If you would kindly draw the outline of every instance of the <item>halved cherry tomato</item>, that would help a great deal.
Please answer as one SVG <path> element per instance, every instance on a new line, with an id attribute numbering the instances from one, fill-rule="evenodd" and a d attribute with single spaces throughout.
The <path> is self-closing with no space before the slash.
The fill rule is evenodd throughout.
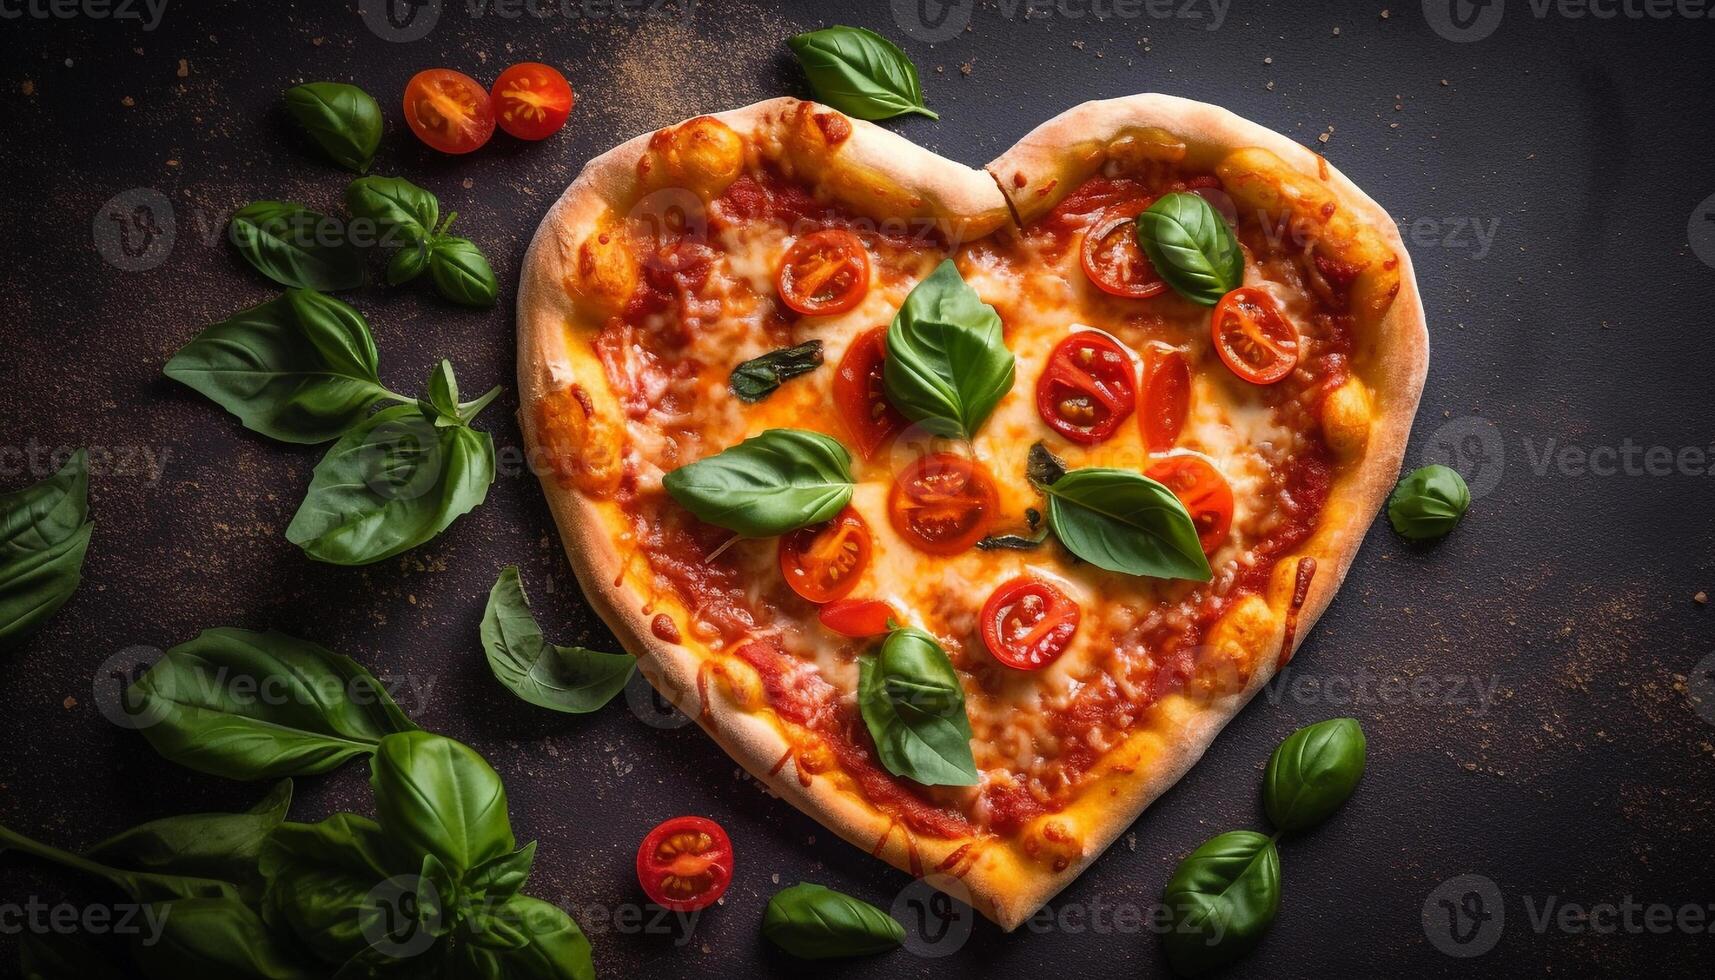
<path id="1" fill-rule="evenodd" d="M 484 145 L 491 138 L 495 125 L 494 108 L 488 92 L 470 76 L 447 68 L 421 71 L 407 83 L 404 95 L 404 111 L 407 123 L 420 140 L 435 149 L 451 154 L 468 153 Z"/>
<path id="2" fill-rule="evenodd" d="M 1154 199 L 1142 199 L 1110 208 L 1086 231 L 1081 248 L 1081 261 L 1085 274 L 1099 288 L 1112 295 L 1130 298 L 1148 298 L 1164 292 L 1167 286 L 1156 272 L 1137 240 L 1135 219 Z"/>
<path id="3" fill-rule="evenodd" d="M 1240 287 L 1229 292 L 1218 302 L 1212 318 L 1211 329 L 1213 341 L 1221 359 L 1239 377 L 1256 384 L 1269 384 L 1285 378 L 1296 365 L 1299 351 L 1299 336 L 1297 330 L 1280 312 L 1274 301 L 1266 291 L 1253 287 Z"/>
<path id="4" fill-rule="evenodd" d="M 982 463 L 946 452 L 924 455 L 913 461 L 896 478 L 889 493 L 889 514 L 894 529 L 912 545 L 930 554 L 951 555 L 968 549 L 987 533 L 999 502 L 993 480 Z"/>
<path id="5" fill-rule="evenodd" d="M 984 605 L 980 617 L 982 636 L 985 644 L 994 657 L 1007 666 L 1022 670 L 1036 670 L 1051 664 L 1066 650 L 1079 624 L 1081 613 L 1079 606 L 1054 585 L 1027 575 L 1016 578 L 997 588 Z"/>
<path id="6" fill-rule="evenodd" d="M 777 289 L 784 303 L 798 313 L 809 315 L 831 315 L 845 312 L 856 306 L 867 292 L 870 276 L 869 255 L 861 239 L 851 232 L 839 229 L 826 229 L 800 238 L 787 250 L 777 274 Z"/>
<path id="7" fill-rule="evenodd" d="M 522 62 L 507 68 L 496 80 L 490 94 L 499 127 L 514 137 L 533 141 L 547 138 L 563 128 L 575 103 L 575 94 L 564 76 L 552 66 L 536 62 Z"/>
<path id="8" fill-rule="evenodd" d="M 882 600 L 840 599 L 821 606 L 818 614 L 821 624 L 834 632 L 848 637 L 861 638 L 881 635 L 890 631 L 889 622 L 898 620 L 891 606 Z"/>
<path id="9" fill-rule="evenodd" d="M 1079 331 L 1064 339 L 1053 349 L 1035 390 L 1039 415 L 1051 429 L 1077 443 L 1092 444 L 1107 438 L 1134 411 L 1136 400 L 1135 368 L 1129 354 L 1108 336 L 1092 331 Z"/>
<path id="10" fill-rule="evenodd" d="M 1140 422 L 1147 451 L 1154 453 L 1167 451 L 1174 446 L 1188 417 L 1190 394 L 1190 374 L 1187 360 L 1179 350 L 1159 345 L 1153 345 L 1145 354 L 1143 389 L 1143 406 L 1140 412 Z"/>
<path id="11" fill-rule="evenodd" d="M 795 530 L 782 537 L 779 544 L 778 558 L 781 571 L 788 585 L 798 594 L 811 602 L 822 603 L 841 598 L 854 588 L 869 561 L 871 553 L 871 535 L 867 525 L 854 509 L 847 507 L 829 521 Z"/>
<path id="12" fill-rule="evenodd" d="M 1174 492 L 1189 513 L 1198 532 L 1201 545 L 1206 554 L 1214 552 L 1224 541 L 1230 531 L 1234 510 L 1234 495 L 1228 482 L 1211 463 L 1198 455 L 1185 454 L 1168 457 L 1152 465 L 1144 474 L 1148 477 L 1161 483 Z"/>
<path id="13" fill-rule="evenodd" d="M 717 823 L 699 816 L 680 816 L 668 820 L 655 827 L 642 841 L 636 856 L 636 868 L 640 885 L 651 902 L 673 911 L 696 911 L 712 905 L 727 891 L 732 879 L 733 853 L 728 835 Z"/>
<path id="14" fill-rule="evenodd" d="M 891 438 L 906 427 L 907 419 L 886 400 L 883 375 L 887 326 L 874 328 L 856 338 L 846 350 L 837 368 L 834 384 L 834 398 L 842 419 L 861 457 L 868 459 Z"/>

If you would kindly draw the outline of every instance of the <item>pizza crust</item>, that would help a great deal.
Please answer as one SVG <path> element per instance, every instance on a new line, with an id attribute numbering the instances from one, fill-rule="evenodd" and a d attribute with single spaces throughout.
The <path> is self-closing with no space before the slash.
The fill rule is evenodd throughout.
<path id="1" fill-rule="evenodd" d="M 540 418 L 543 405 L 573 384 L 587 390 L 596 414 L 618 412 L 595 354 L 570 340 L 577 331 L 599 328 L 600 318 L 572 296 L 581 239 L 651 191 L 638 171 L 660 134 L 638 136 L 591 161 L 543 219 L 524 261 L 519 301 L 520 420 L 533 469 L 540 477 L 572 565 L 591 605 L 638 661 L 654 687 L 694 719 L 758 781 L 852 843 L 917 876 L 941 871 L 962 879 L 966 899 L 1005 929 L 1015 928 L 1087 866 L 1200 757 L 1218 732 L 1276 672 L 1299 556 L 1315 557 L 1317 568 L 1297 617 L 1294 649 L 1334 597 L 1364 535 L 1396 479 L 1427 368 L 1427 330 L 1409 258 L 1392 219 L 1351 182 L 1309 149 L 1217 107 L 1156 94 L 1085 103 L 1045 123 L 991 164 L 988 175 L 945 159 L 873 125 L 795 99 L 775 99 L 713 116 L 801 178 L 820 179 L 823 188 L 861 215 L 935 220 L 955 242 L 1042 215 L 1104 161 L 1113 140 L 1156 127 L 1183 139 L 1193 164 L 1212 170 L 1233 148 L 1260 147 L 1291 172 L 1281 176 L 1316 182 L 1399 259 L 1392 301 L 1357 328 L 1372 340 L 1354 353 L 1353 374 L 1364 387 L 1348 402 L 1368 403 L 1368 438 L 1359 440 L 1360 460 L 1342 469 L 1312 537 L 1293 555 L 1281 558 L 1266 594 L 1236 603 L 1206 637 L 1214 658 L 1231 657 L 1233 670 L 1213 682 L 1161 700 L 1084 778 L 1079 795 L 1063 809 L 1035 820 L 1017 840 L 915 836 L 830 773 L 800 776 L 791 743 L 762 710 L 764 700 L 755 673 L 734 658 L 712 654 L 704 659 L 688 614 L 671 595 L 654 595 L 647 562 L 626 553 L 627 522 L 612 501 L 582 491 L 555 472 Z M 668 615 L 682 638 L 681 644 L 663 640 L 651 627 L 658 616 Z M 814 135 L 850 125 L 842 140 L 818 145 Z M 957 893 L 946 874 L 934 880 Z"/>

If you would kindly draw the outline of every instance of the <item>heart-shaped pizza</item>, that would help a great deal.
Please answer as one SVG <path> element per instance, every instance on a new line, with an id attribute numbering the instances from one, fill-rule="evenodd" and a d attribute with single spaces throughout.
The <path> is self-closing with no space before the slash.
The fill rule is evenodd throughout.
<path id="1" fill-rule="evenodd" d="M 1159 94 L 1081 104 L 1037 129 L 983 170 L 973 170 L 819 104 L 784 98 L 688 121 L 629 141 L 590 162 L 544 219 L 525 262 L 518 323 L 523 429 L 574 567 L 592 604 L 640 661 L 643 674 L 761 781 L 848 840 L 914 875 L 958 883 L 981 913 L 1012 929 L 1082 870 L 1198 759 L 1218 731 L 1285 662 L 1334 594 L 1397 472 L 1427 367 L 1427 332 L 1408 257 L 1388 215 L 1315 152 L 1216 107 Z"/>

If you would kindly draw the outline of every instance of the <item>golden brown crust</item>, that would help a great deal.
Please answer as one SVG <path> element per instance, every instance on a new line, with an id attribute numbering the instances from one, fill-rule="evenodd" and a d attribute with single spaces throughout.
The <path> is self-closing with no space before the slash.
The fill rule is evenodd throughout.
<path id="1" fill-rule="evenodd" d="M 1331 600 L 1397 473 L 1427 366 L 1427 334 L 1408 255 L 1386 213 L 1315 153 L 1222 109 L 1165 96 L 1143 95 L 1078 106 L 1041 126 L 987 167 L 994 179 L 930 153 L 884 130 L 793 99 L 772 100 L 638 137 L 591 161 L 544 219 L 525 259 L 519 304 L 519 373 L 525 441 L 584 591 L 657 689 L 700 723 L 753 776 L 849 841 L 914 874 L 950 869 L 961 876 L 977 909 L 1007 929 L 1015 927 L 1098 856 L 1150 803 L 1189 770 L 1225 723 L 1273 676 L 1294 598 L 1300 556 L 1317 560 L 1291 637 L 1295 648 Z M 1391 251 L 1398 263 L 1367 265 L 1352 288 L 1358 333 L 1352 368 L 1354 390 L 1330 399 L 1323 423 L 1330 444 L 1348 463 L 1335 482 L 1317 530 L 1293 555 L 1280 560 L 1266 594 L 1238 602 L 1208 633 L 1203 664 L 1223 667 L 1155 705 L 1124 743 L 1100 759 L 1068 807 L 1035 820 L 1015 839 L 954 840 L 913 835 L 830 774 L 801 778 L 790 741 L 766 711 L 757 674 L 739 660 L 703 648 L 682 605 L 653 587 L 647 563 L 631 555 L 629 522 L 605 493 L 602 466 L 561 467 L 544 419 L 572 417 L 582 445 L 600 445 L 621 415 L 586 337 L 613 311 L 604 307 L 602 277 L 624 275 L 624 258 L 607 266 L 583 247 L 589 236 L 623 229 L 625 215 L 647 193 L 689 191 L 706 200 L 734 173 L 723 128 L 746 137 L 745 146 L 865 216 L 932 220 L 955 240 L 979 237 L 1011 222 L 1007 207 L 1029 222 L 1107 161 L 1173 158 L 1250 189 L 1233 192 L 1243 205 L 1292 212 L 1333 201 L 1340 221 L 1318 220 L 1328 255 L 1352 257 Z M 654 617 L 670 616 L 683 642 L 670 644 L 650 629 Z"/>

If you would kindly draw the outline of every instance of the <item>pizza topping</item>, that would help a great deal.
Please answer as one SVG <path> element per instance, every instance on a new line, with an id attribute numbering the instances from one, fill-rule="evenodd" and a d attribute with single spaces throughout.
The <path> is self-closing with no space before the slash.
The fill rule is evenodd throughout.
<path id="1" fill-rule="evenodd" d="M 650 901 L 666 909 L 683 912 L 696 911 L 712 905 L 724 895 L 732 881 L 733 855 L 731 843 L 725 831 L 713 821 L 699 816 L 679 816 L 663 822 L 647 834 L 636 853 L 636 868 L 639 882 Z"/>
<path id="2" fill-rule="evenodd" d="M 1038 413 L 1050 428 L 1076 443 L 1091 444 L 1107 439 L 1132 412 L 1136 403 L 1135 369 L 1130 355 L 1108 336 L 1094 331 L 1078 331 L 1059 343 L 1050 354 L 1036 389 Z"/>
<path id="3" fill-rule="evenodd" d="M 420 72 L 408 82 L 404 95 L 404 112 L 407 123 L 417 137 L 432 148 L 450 154 L 462 154 L 477 150 L 489 140 L 496 125 L 494 108 L 488 92 L 470 76 L 453 70 L 437 68 Z"/>
<path id="4" fill-rule="evenodd" d="M 1169 457 L 1151 466 L 1146 472 L 1147 476 L 1172 490 L 1190 515 L 1205 553 L 1212 554 L 1225 540 L 1231 527 L 1234 511 L 1234 495 L 1228 482 L 1212 464 L 1200 455 L 1182 454 Z"/>
<path id="5" fill-rule="evenodd" d="M 849 502 L 853 489 L 849 455 L 839 443 L 824 434 L 797 429 L 770 429 L 719 453 L 667 473 L 661 482 L 672 498 L 702 520 L 749 537 L 769 537 L 832 519 Z"/>
<path id="6" fill-rule="evenodd" d="M 934 434 L 970 440 L 1014 384 L 1016 360 L 1005 343 L 1000 316 L 966 283 L 952 259 L 947 259 L 912 289 L 888 329 L 884 378 L 887 397 L 903 414 Z"/>
<path id="7" fill-rule="evenodd" d="M 1129 298 L 1148 298 L 1166 291 L 1167 286 L 1139 245 L 1135 219 L 1146 202 L 1141 200 L 1113 207 L 1084 234 L 1081 250 L 1081 264 L 1086 276 L 1099 288 L 1112 295 Z"/>
<path id="8" fill-rule="evenodd" d="M 1165 194 L 1138 215 L 1136 222 L 1139 244 L 1158 274 L 1178 293 L 1190 301 L 1211 307 L 1243 281 L 1244 255 L 1228 223 L 1201 194 L 1181 191 Z"/>
<path id="9" fill-rule="evenodd" d="M 1213 341 L 1220 358 L 1236 375 L 1253 384 L 1270 384 L 1285 378 L 1297 364 L 1300 345 L 1298 332 L 1281 313 L 1268 292 L 1257 287 L 1241 287 L 1228 292 L 1217 305 L 1211 323 Z"/>
<path id="10" fill-rule="evenodd" d="M 1092 467 L 1071 470 L 1051 484 L 1037 484 L 1049 499 L 1049 526 L 1064 545 L 1077 556 L 1107 570 L 1129 575 L 1209 581 L 1213 574 L 1201 548 L 1196 527 L 1186 509 L 1168 487 L 1131 470 Z"/>
<path id="11" fill-rule="evenodd" d="M 884 444 L 907 426 L 907 421 L 887 400 L 884 387 L 884 362 L 886 354 L 886 327 L 876 327 L 857 337 L 847 349 L 838 366 L 833 388 L 835 403 L 844 424 L 861 457 L 868 459 Z"/>
<path id="12" fill-rule="evenodd" d="M 533 141 L 545 139 L 563 129 L 575 102 L 575 94 L 563 75 L 550 65 L 534 62 L 523 62 L 507 68 L 496 80 L 490 94 L 500 128 L 514 137 Z"/>
<path id="13" fill-rule="evenodd" d="M 758 402 L 772 394 L 785 381 L 812 371 L 823 363 L 823 341 L 812 340 L 795 346 L 777 349 L 743 362 L 733 369 L 729 378 L 729 389 L 734 396 L 747 403 Z"/>
<path id="14" fill-rule="evenodd" d="M 1154 344 L 1146 354 L 1143 381 L 1143 404 L 1139 414 L 1146 450 L 1152 453 L 1164 452 L 1175 446 L 1189 413 L 1191 382 L 1189 364 L 1182 351 Z"/>
<path id="15" fill-rule="evenodd" d="M 795 593 L 812 602 L 825 603 L 842 598 L 854 588 L 870 561 L 872 547 L 870 529 L 854 509 L 848 506 L 830 521 L 796 530 L 784 536 L 779 543 L 778 559 L 782 575 Z"/>
<path id="16" fill-rule="evenodd" d="M 945 651 L 930 634 L 914 628 L 894 629 L 877 654 L 861 657 L 858 702 L 865 725 L 875 743 L 877 756 L 889 772 L 929 786 L 973 786 L 980 781 L 969 742 L 972 737 L 962 684 Z"/>
<path id="17" fill-rule="evenodd" d="M 893 610 L 884 600 L 839 599 L 820 606 L 818 616 L 822 625 L 835 632 L 847 637 L 862 638 L 883 635 L 890 631 L 890 624 L 898 619 Z"/>
<path id="18" fill-rule="evenodd" d="M 1051 664 L 1065 651 L 1077 629 L 1081 613 L 1078 605 L 1052 584 L 1032 576 L 1020 576 L 1000 586 L 984 604 L 980 618 L 983 640 L 990 653 L 1006 666 L 1022 670 L 1036 670 Z"/>
<path id="19" fill-rule="evenodd" d="M 908 543 L 925 552 L 938 555 L 956 554 L 971 547 L 988 532 L 999 502 L 994 482 L 982 463 L 956 454 L 943 452 L 925 455 L 913 461 L 896 477 L 889 495 L 889 514 L 893 527 Z"/>
<path id="20" fill-rule="evenodd" d="M 832 315 L 849 311 L 857 305 L 868 291 L 870 276 L 870 262 L 868 252 L 861 239 L 851 232 L 840 229 L 827 229 L 799 238 L 785 254 L 776 276 L 777 290 L 782 301 L 794 311 L 807 315 Z"/>

